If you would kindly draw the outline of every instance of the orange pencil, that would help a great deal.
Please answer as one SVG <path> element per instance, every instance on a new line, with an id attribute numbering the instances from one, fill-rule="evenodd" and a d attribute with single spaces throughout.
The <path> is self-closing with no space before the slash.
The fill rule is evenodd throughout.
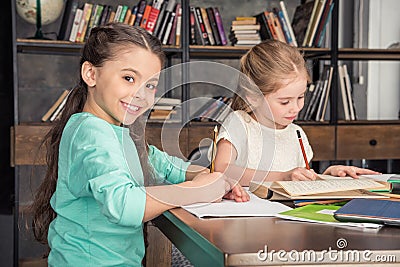
<path id="1" fill-rule="evenodd" d="M 298 138 L 300 145 L 304 160 L 306 165 L 306 169 L 310 170 L 310 168 L 307 158 L 303 144 L 300 132 L 299 130 L 296 130 Z"/>

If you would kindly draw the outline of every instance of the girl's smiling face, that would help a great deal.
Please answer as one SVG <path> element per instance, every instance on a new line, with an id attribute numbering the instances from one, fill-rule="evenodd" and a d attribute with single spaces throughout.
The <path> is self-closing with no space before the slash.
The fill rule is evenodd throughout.
<path id="1" fill-rule="evenodd" d="M 292 80 L 286 85 L 274 92 L 265 95 L 261 104 L 256 107 L 254 111 L 255 119 L 264 125 L 271 128 L 282 129 L 286 127 L 293 122 L 304 105 L 304 97 L 307 85 L 307 78 L 298 78 L 293 80 Z"/>
<path id="2" fill-rule="evenodd" d="M 161 69 L 161 62 L 159 58 L 149 50 L 132 45 L 118 51 L 115 58 L 104 62 L 103 66 L 96 67 L 86 61 L 82 66 L 81 74 L 88 87 L 88 98 L 85 104 L 83 111 L 89 112 L 103 119 L 112 124 L 119 125 L 123 124 L 130 125 L 141 115 L 153 105 L 157 85 Z"/>

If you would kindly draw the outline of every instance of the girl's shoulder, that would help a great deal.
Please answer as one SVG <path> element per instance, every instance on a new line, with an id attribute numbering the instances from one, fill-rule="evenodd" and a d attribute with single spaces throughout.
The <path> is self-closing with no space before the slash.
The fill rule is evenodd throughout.
<path id="1" fill-rule="evenodd" d="M 241 123 L 243 124 L 247 123 L 251 123 L 253 120 L 249 114 L 242 110 L 237 110 L 232 112 L 226 117 L 226 118 L 223 123 L 224 124 L 234 124 Z"/>

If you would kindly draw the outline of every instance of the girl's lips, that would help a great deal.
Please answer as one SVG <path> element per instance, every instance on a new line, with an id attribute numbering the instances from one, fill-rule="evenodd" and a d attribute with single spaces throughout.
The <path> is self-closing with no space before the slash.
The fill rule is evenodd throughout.
<path id="1" fill-rule="evenodd" d="M 293 120 L 297 117 L 295 116 L 291 116 L 293 117 L 284 117 L 288 120 Z"/>
<path id="2" fill-rule="evenodd" d="M 124 102 L 122 102 L 121 101 L 122 105 L 127 112 L 131 114 L 135 114 L 139 112 L 138 111 L 142 108 L 141 107 L 134 105 L 129 104 Z"/>

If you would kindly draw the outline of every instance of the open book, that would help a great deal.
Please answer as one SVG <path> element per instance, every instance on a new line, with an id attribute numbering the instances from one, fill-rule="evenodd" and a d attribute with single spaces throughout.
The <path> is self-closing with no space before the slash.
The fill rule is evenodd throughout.
<path id="1" fill-rule="evenodd" d="M 278 200 L 313 199 L 340 199 L 363 198 L 382 198 L 386 196 L 377 193 L 370 192 L 370 190 L 382 189 L 383 190 L 390 190 L 390 184 L 386 182 L 371 180 L 373 179 L 363 179 L 341 178 L 325 175 L 320 175 L 321 179 L 313 181 L 287 181 L 265 182 L 251 182 L 249 190 L 259 197 L 274 200 Z"/>

